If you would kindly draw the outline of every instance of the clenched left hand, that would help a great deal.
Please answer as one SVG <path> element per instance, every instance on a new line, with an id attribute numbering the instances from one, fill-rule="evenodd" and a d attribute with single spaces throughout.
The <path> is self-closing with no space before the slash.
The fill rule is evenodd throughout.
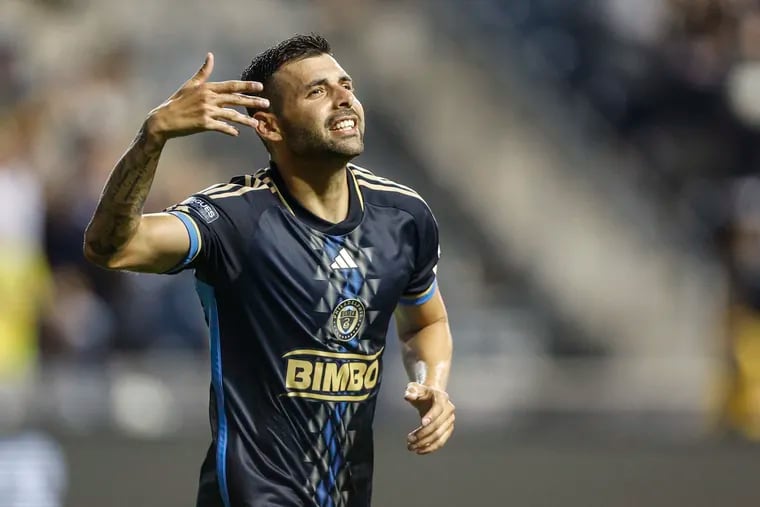
<path id="1" fill-rule="evenodd" d="M 405 399 L 418 410 L 421 418 L 421 425 L 410 433 L 407 438 L 408 449 L 420 455 L 430 454 L 443 447 L 454 431 L 455 407 L 446 392 L 415 382 L 410 382 L 406 388 Z"/>

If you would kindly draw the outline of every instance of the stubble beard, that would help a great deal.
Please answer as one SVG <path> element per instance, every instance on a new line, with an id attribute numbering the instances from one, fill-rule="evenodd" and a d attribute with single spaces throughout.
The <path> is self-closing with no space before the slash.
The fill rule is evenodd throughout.
<path id="1" fill-rule="evenodd" d="M 300 158 L 314 158 L 324 160 L 339 160 L 347 162 L 361 154 L 364 150 L 363 135 L 360 131 L 359 136 L 339 140 L 327 138 L 314 129 L 291 125 L 282 125 L 286 137 L 289 141 L 289 150 Z"/>

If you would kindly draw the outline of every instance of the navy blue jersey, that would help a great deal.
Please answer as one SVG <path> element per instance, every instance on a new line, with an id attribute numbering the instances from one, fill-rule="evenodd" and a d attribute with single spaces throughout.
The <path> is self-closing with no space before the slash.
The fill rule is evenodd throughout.
<path id="1" fill-rule="evenodd" d="M 428 207 L 415 191 L 350 164 L 345 172 L 351 194 L 347 220 L 337 224 L 326 222 L 302 207 L 289 193 L 274 165 L 255 174 L 233 178 L 229 184 L 214 185 L 167 210 L 185 223 L 191 244 L 186 260 L 173 271 L 193 268 L 210 333 L 212 377 L 210 412 L 213 442 L 202 468 L 198 507 L 303 506 L 365 506 L 370 505 L 373 461 L 372 426 L 377 393 L 381 383 L 385 341 L 391 315 L 398 304 L 423 304 L 434 295 L 439 251 L 437 225 Z"/>

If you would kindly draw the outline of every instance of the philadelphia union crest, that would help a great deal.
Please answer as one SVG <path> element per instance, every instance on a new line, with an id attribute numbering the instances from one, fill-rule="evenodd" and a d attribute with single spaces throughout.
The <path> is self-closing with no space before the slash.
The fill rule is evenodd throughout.
<path id="1" fill-rule="evenodd" d="M 332 329 L 337 339 L 344 342 L 352 340 L 360 331 L 365 319 L 365 306 L 359 299 L 349 299 L 341 302 L 334 310 L 332 316 Z"/>

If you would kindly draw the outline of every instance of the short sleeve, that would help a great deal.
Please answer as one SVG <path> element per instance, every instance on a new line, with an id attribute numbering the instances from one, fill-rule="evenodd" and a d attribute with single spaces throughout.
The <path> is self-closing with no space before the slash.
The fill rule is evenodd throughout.
<path id="1" fill-rule="evenodd" d="M 237 255 L 239 239 L 238 228 L 230 214 L 218 201 L 214 201 L 203 194 L 195 194 L 187 199 L 164 210 L 180 219 L 187 230 L 190 242 L 189 249 L 185 259 L 166 273 L 171 274 L 180 272 L 186 269 L 194 269 L 206 279 L 210 281 L 232 278 L 235 272 L 239 271 L 239 264 Z"/>
<path id="2" fill-rule="evenodd" d="M 437 285 L 437 268 L 440 256 L 439 232 L 437 223 L 431 211 L 427 206 L 423 204 L 423 211 L 414 219 L 417 230 L 417 243 L 415 267 L 413 273 L 399 304 L 410 306 L 421 305 L 429 301 L 434 295 Z"/>

